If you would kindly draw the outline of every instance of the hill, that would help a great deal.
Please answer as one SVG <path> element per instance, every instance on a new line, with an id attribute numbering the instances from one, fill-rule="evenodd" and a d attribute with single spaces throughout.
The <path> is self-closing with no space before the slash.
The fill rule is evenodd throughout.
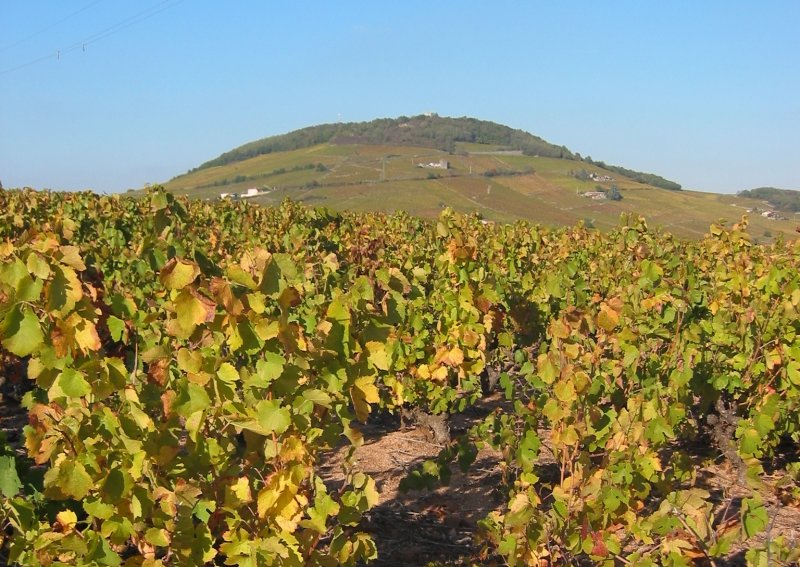
<path id="1" fill-rule="evenodd" d="M 478 212 L 489 220 L 511 222 L 520 219 L 551 225 L 573 225 L 580 221 L 603 230 L 616 225 L 621 213 L 640 214 L 678 235 L 695 238 L 704 235 L 711 224 L 723 218 L 733 223 L 761 201 L 739 196 L 668 190 L 657 185 L 657 177 L 585 158 L 522 131 L 492 123 L 466 118 L 450 119 L 433 115 L 410 118 L 386 119 L 356 124 L 338 124 L 317 126 L 244 145 L 166 183 L 167 190 L 200 198 L 218 198 L 223 194 L 255 192 L 252 201 L 271 206 L 287 198 L 339 210 L 384 211 L 405 210 L 414 215 L 435 218 L 445 205 L 462 212 Z M 794 223 L 751 215 L 753 235 L 764 241 L 780 234 L 794 235 Z M 615 190 L 622 200 L 608 199 Z"/>
<path id="2" fill-rule="evenodd" d="M 476 144 L 493 147 L 496 151 L 518 151 L 524 155 L 576 160 L 584 159 L 562 146 L 557 146 L 527 132 L 492 122 L 465 117 L 456 118 L 442 117 L 433 113 L 408 118 L 404 116 L 394 119 L 385 118 L 366 122 L 324 124 L 305 128 L 281 135 L 266 138 L 245 144 L 201 165 L 193 171 L 243 161 L 260 155 L 306 148 L 323 143 L 412 146 L 431 148 L 453 153 L 459 143 Z M 650 173 L 644 173 L 599 162 L 592 162 L 591 158 L 584 158 L 587 162 L 638 181 L 673 190 L 681 190 L 681 185 Z"/>
<path id="3" fill-rule="evenodd" d="M 243 145 L 201 165 L 198 169 L 223 165 L 274 152 L 306 148 L 324 143 L 410 146 L 431 148 L 454 153 L 458 142 L 474 143 L 494 146 L 498 149 L 520 151 L 525 154 L 570 159 L 577 158 L 567 148 L 553 145 L 529 133 L 491 122 L 464 117 L 460 118 L 441 117 L 435 114 L 427 114 L 409 118 L 404 116 L 394 119 L 385 118 L 366 122 L 324 124 L 305 128 L 285 134 L 266 138 Z"/>
<path id="4" fill-rule="evenodd" d="M 737 194 L 740 196 L 765 201 L 774 209 L 785 212 L 792 213 L 800 212 L 800 191 L 770 187 L 762 187 L 749 190 L 742 191 Z"/>

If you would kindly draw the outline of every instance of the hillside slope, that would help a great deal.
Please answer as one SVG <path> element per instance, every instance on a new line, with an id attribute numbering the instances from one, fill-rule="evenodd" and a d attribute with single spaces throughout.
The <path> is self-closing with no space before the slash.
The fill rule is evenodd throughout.
<path id="1" fill-rule="evenodd" d="M 259 190 L 253 201 L 265 205 L 276 204 L 286 198 L 340 210 L 404 210 L 414 215 L 433 218 L 446 206 L 462 212 L 478 212 L 489 220 L 512 222 L 521 218 L 551 226 L 572 225 L 582 221 L 603 230 L 616 225 L 622 213 L 639 214 L 678 235 L 695 238 L 704 236 L 711 224 L 723 218 L 733 223 L 759 202 L 752 199 L 686 191 L 669 191 L 611 172 L 593 163 L 569 159 L 527 155 L 502 145 L 456 142 L 452 152 L 426 147 L 388 144 L 324 143 L 287 151 L 273 151 L 215 166 L 205 166 L 165 184 L 170 191 L 206 199 L 218 198 L 224 193 L 246 193 L 248 189 Z M 794 223 L 787 220 L 773 220 L 751 215 L 752 234 L 761 241 L 768 241 L 779 234 L 794 235 Z M 600 191 L 610 193 L 612 186 L 620 193 L 622 200 L 594 199 L 583 194 Z"/>

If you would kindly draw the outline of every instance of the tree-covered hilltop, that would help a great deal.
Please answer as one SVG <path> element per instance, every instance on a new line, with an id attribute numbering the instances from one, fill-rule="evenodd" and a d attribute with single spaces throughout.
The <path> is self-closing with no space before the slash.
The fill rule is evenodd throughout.
<path id="1" fill-rule="evenodd" d="M 772 187 L 761 187 L 753 189 L 740 191 L 738 195 L 742 197 L 748 197 L 768 201 L 771 206 L 777 210 L 789 212 L 800 212 L 800 191 L 776 188 Z"/>
<path id="2" fill-rule="evenodd" d="M 495 123 L 466 117 L 457 118 L 441 117 L 435 114 L 411 117 L 387 118 L 373 120 L 368 122 L 324 124 L 305 128 L 285 134 L 266 138 L 245 144 L 201 165 L 197 170 L 245 160 L 262 154 L 299 149 L 323 143 L 338 143 L 381 144 L 426 147 L 454 152 L 456 142 L 480 143 L 521 151 L 528 155 L 572 159 L 576 156 L 565 147 L 553 145 L 532 134 Z"/>
<path id="3" fill-rule="evenodd" d="M 582 158 L 565 147 L 552 144 L 533 134 L 489 121 L 466 117 L 453 118 L 440 116 L 436 114 L 427 114 L 411 117 L 385 118 L 364 122 L 323 124 L 304 128 L 284 134 L 265 138 L 245 144 L 204 163 L 189 172 L 242 161 L 258 156 L 275 152 L 290 151 L 325 143 L 346 144 L 373 144 L 426 147 L 454 153 L 457 143 L 471 143 L 484 144 L 496 149 L 519 151 L 526 155 L 585 161 L 640 182 L 671 190 L 681 190 L 681 185 L 654 174 L 640 172 Z"/>

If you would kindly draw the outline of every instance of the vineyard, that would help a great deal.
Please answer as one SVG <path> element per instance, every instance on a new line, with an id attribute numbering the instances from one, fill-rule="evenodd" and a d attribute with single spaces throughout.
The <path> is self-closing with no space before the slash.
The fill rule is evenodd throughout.
<path id="1" fill-rule="evenodd" d="M 607 234 L 585 228 L 549 229 L 524 223 L 490 224 L 445 210 L 433 223 L 401 214 L 337 213 L 287 202 L 269 209 L 236 202 L 187 201 L 155 188 L 143 198 L 0 190 L 0 365 L 5 413 L 17 408 L 25 423 L 0 438 L 0 564 L 32 566 L 363 565 L 378 558 L 379 535 L 369 530 L 369 517 L 380 498 L 380 486 L 355 460 L 369 422 L 404 415 L 442 426 L 441 451 L 409 470 L 401 488 L 421 493 L 448 481 L 454 473 L 469 475 L 480 451 L 496 455 L 501 505 L 476 523 L 469 562 L 502 565 L 797 565 L 800 554 L 800 434 L 800 242 L 753 245 L 745 224 L 712 227 L 704 240 L 686 241 L 648 228 L 643 218 L 625 217 Z M 448 420 L 479 414 L 462 430 L 446 435 Z M 335 450 L 341 459 L 336 483 L 324 474 Z M 725 473 L 724 482 L 708 476 L 709 465 Z"/>

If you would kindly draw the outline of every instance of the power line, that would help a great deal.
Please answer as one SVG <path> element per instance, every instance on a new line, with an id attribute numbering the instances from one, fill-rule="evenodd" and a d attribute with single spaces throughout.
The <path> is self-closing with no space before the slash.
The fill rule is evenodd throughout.
<path id="1" fill-rule="evenodd" d="M 124 19 L 108 27 L 66 47 L 49 54 L 29 61 L 11 68 L 0 70 L 0 75 L 4 75 L 41 62 L 50 59 L 60 59 L 61 55 L 75 51 L 79 49 L 84 50 L 89 45 L 116 34 L 125 29 L 148 19 L 158 14 L 183 2 L 185 0 L 162 0 L 148 8 Z"/>
<path id="2" fill-rule="evenodd" d="M 27 62 L 19 65 L 15 67 L 5 69 L 0 71 L 0 75 L 7 74 L 41 62 L 47 60 L 54 58 L 58 58 L 58 54 L 49 54 Z"/>
<path id="3" fill-rule="evenodd" d="M 80 14 L 104 0 L 94 0 L 94 1 L 71 13 L 51 24 L 32 33 L 31 34 L 20 39 L 15 42 L 0 49 L 0 53 L 4 52 L 41 34 L 52 29 L 75 16 Z"/>
<path id="4" fill-rule="evenodd" d="M 131 26 L 146 20 L 162 12 L 183 2 L 185 0 L 163 0 L 140 12 L 122 20 L 111 26 L 65 48 L 61 53 L 67 53 L 74 50 L 84 48 L 89 45 L 115 34 Z"/>

